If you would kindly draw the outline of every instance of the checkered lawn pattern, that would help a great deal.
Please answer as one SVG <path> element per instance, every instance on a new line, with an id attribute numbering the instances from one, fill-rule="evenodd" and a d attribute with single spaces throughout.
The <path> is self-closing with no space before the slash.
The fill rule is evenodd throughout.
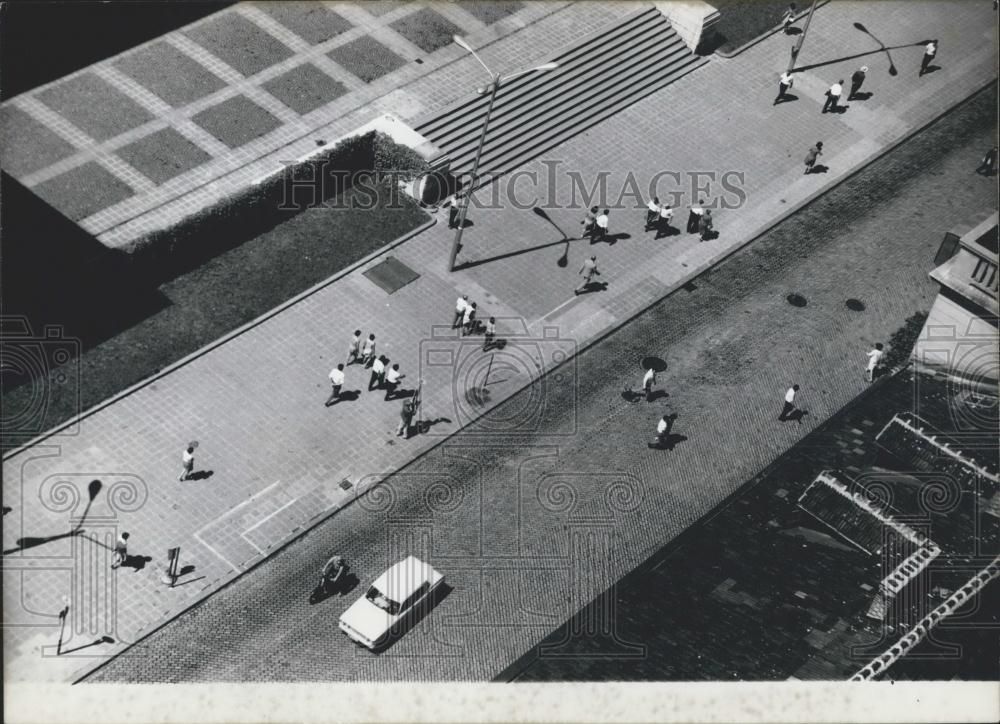
<path id="1" fill-rule="evenodd" d="M 462 2 L 461 7 L 485 24 L 490 25 L 516 12 L 522 8 L 525 3 L 519 2 L 483 2 L 474 0 L 467 2 Z"/>
<path id="2" fill-rule="evenodd" d="M 266 110 L 244 96 L 237 96 L 204 110 L 194 116 L 193 121 L 231 148 L 237 148 L 279 127 L 282 123 Z"/>
<path id="3" fill-rule="evenodd" d="M 303 115 L 329 103 L 347 92 L 347 88 L 341 83 L 319 69 L 315 65 L 307 63 L 296 67 L 264 83 L 262 87 L 288 107 Z"/>
<path id="4" fill-rule="evenodd" d="M 38 94 L 38 98 L 47 106 L 57 112 L 83 131 L 98 141 L 105 140 L 136 127 L 153 119 L 153 115 L 137 103 L 96 75 L 88 72 L 52 86 Z"/>
<path id="5" fill-rule="evenodd" d="M 369 36 L 364 36 L 335 48 L 327 55 L 333 60 L 357 77 L 366 82 L 371 82 L 405 65 L 406 61 L 384 45 Z"/>
<path id="6" fill-rule="evenodd" d="M 113 66 L 136 81 L 172 106 L 179 107 L 192 103 L 224 87 L 226 83 L 199 63 L 164 41 L 158 41 L 133 53 L 119 58 L 113 62 Z"/>
<path id="7" fill-rule="evenodd" d="M 294 33 L 311 44 L 319 44 L 345 32 L 354 26 L 350 22 L 329 7 L 317 2 L 305 2 L 292 0 L 287 2 L 264 2 L 252 4 L 257 8 L 265 12 Z"/>
<path id="8" fill-rule="evenodd" d="M 393 29 L 426 52 L 430 53 L 453 42 L 453 36 L 461 33 L 461 29 L 432 9 L 424 8 L 391 24 Z"/>
<path id="9" fill-rule="evenodd" d="M 48 203 L 57 208 L 71 220 L 78 221 L 100 209 L 123 200 L 133 195 L 133 189 L 95 161 L 74 168 L 35 187 L 35 192 Z"/>
<path id="10" fill-rule="evenodd" d="M 181 174 L 193 169 L 210 160 L 210 155 L 172 128 L 166 128 L 138 140 L 119 149 L 117 155 L 157 184 L 165 182 Z"/>
<path id="11" fill-rule="evenodd" d="M 291 56 L 292 52 L 288 47 L 243 16 L 234 12 L 215 16 L 184 33 L 190 38 L 230 66 L 246 76 L 251 76 Z"/>
<path id="12" fill-rule="evenodd" d="M 74 150 L 73 146 L 30 115 L 15 106 L 7 105 L 0 107 L 0 138 L 3 142 L 0 146 L 0 163 L 7 172 L 17 176 L 29 174 L 56 162 L 72 154 Z"/>

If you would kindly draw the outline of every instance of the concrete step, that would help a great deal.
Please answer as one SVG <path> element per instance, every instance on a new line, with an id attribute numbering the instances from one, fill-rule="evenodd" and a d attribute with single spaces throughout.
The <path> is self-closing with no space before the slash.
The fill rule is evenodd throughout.
<path id="1" fill-rule="evenodd" d="M 561 65 L 557 70 L 523 76 L 502 87 L 495 103 L 480 166 L 481 173 L 501 174 L 524 164 L 546 150 L 557 145 L 692 71 L 708 60 L 690 52 L 665 19 L 655 8 L 637 10 L 616 26 L 593 36 L 557 54 L 553 59 Z M 488 95 L 470 97 L 417 125 L 415 129 L 451 156 L 451 173 L 467 173 L 471 170 L 489 100 Z"/>

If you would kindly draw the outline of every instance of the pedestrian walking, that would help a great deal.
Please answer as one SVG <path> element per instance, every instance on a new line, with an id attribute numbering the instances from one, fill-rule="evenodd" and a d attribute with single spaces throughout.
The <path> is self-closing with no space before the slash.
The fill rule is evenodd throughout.
<path id="1" fill-rule="evenodd" d="M 934 39 L 925 46 L 925 51 L 921 63 L 921 65 L 918 77 L 923 75 L 928 72 L 930 64 L 936 56 L 938 45 L 938 40 Z"/>
<path id="2" fill-rule="evenodd" d="M 346 364 L 349 365 L 360 360 L 360 347 L 362 334 L 361 330 L 355 330 L 354 334 L 350 340 Z"/>
<path id="3" fill-rule="evenodd" d="M 495 317 L 490 317 L 485 329 L 483 351 L 487 351 L 494 343 L 495 337 Z"/>
<path id="4" fill-rule="evenodd" d="M 778 94 L 773 103 L 773 105 L 777 105 L 785 100 L 787 92 L 793 85 L 793 75 L 787 71 L 782 73 L 779 79 L 779 85 Z"/>
<path id="5" fill-rule="evenodd" d="M 410 432 L 416 407 L 414 399 L 405 399 L 402 405 L 400 416 L 400 423 L 396 432 L 396 436 L 403 436 L 407 440 L 410 436 Z"/>
<path id="6" fill-rule="evenodd" d="M 658 239 L 669 234 L 671 230 L 671 222 L 674 212 L 669 203 L 665 203 L 660 207 L 659 216 L 657 223 L 657 232 L 654 238 Z"/>
<path id="7" fill-rule="evenodd" d="M 687 223 L 687 233 L 698 233 L 701 218 L 704 212 L 704 201 L 700 199 L 697 205 L 688 205 L 689 213 L 689 217 Z"/>
<path id="8" fill-rule="evenodd" d="M 364 366 L 374 363 L 375 357 L 375 351 L 376 347 L 375 334 L 371 333 L 368 338 L 364 343 L 362 349 L 362 362 Z"/>
<path id="9" fill-rule="evenodd" d="M 821 112 L 826 114 L 829 110 L 836 112 L 839 108 L 839 101 L 843 91 L 843 86 L 844 80 L 840 79 L 830 87 L 826 93 L 826 99 Z"/>
<path id="10" fill-rule="evenodd" d="M 876 343 L 873 349 L 867 353 L 868 362 L 866 368 L 866 377 L 868 382 L 873 382 L 879 366 L 884 355 L 882 343 Z"/>
<path id="11" fill-rule="evenodd" d="M 389 360 L 383 355 L 373 361 L 370 378 L 368 386 L 369 391 L 380 388 L 384 384 L 386 368 L 386 364 Z"/>
<path id="12" fill-rule="evenodd" d="M 856 95 L 862 86 L 866 78 L 866 74 L 869 70 L 867 66 L 861 66 L 858 70 L 853 73 L 851 79 L 851 89 L 848 95 L 847 101 L 853 100 Z"/>
<path id="13" fill-rule="evenodd" d="M 600 275 L 600 271 L 597 269 L 596 258 L 596 254 L 584 262 L 579 272 L 584 278 L 582 284 L 574 290 L 574 294 L 577 295 L 586 290 L 594 277 Z"/>
<path id="14" fill-rule="evenodd" d="M 594 206 L 586 213 L 584 218 L 581 222 L 584 228 L 583 233 L 584 236 L 589 235 L 592 241 L 594 240 L 596 232 L 596 220 L 598 213 L 598 207 Z"/>
<path id="15" fill-rule="evenodd" d="M 786 35 L 790 33 L 790 29 L 794 23 L 797 10 L 795 3 L 790 3 L 782 18 L 783 31 Z"/>
<path id="16" fill-rule="evenodd" d="M 468 299 L 468 295 L 463 295 L 457 299 L 455 309 L 455 314 L 452 325 L 453 330 L 463 323 L 466 309 L 469 305 Z"/>
<path id="17" fill-rule="evenodd" d="M 651 200 L 647 202 L 647 209 L 645 225 L 645 230 L 648 231 L 653 228 L 654 228 L 659 218 L 660 208 L 660 203 L 658 197 L 654 196 Z"/>
<path id="18" fill-rule="evenodd" d="M 339 364 L 329 373 L 329 377 L 332 387 L 332 391 L 330 396 L 325 403 L 327 407 L 339 401 L 341 389 L 345 381 L 344 364 Z"/>
<path id="19" fill-rule="evenodd" d="M 604 209 L 603 212 L 596 217 L 595 224 L 596 232 L 598 241 L 603 241 L 607 238 L 607 234 L 609 225 L 609 209 Z"/>
<path id="20" fill-rule="evenodd" d="M 130 536 L 129 532 L 122 532 L 117 538 L 115 543 L 111 568 L 116 569 L 127 562 L 127 542 Z"/>
<path id="21" fill-rule="evenodd" d="M 477 305 L 474 301 L 465 310 L 463 321 L 463 337 L 473 333 L 478 323 L 476 317 L 477 309 Z"/>
<path id="22" fill-rule="evenodd" d="M 778 418 L 780 422 L 787 420 L 789 415 L 795 408 L 794 402 L 796 395 L 800 388 L 798 384 L 794 384 L 785 392 L 784 405 L 781 413 Z"/>
<path id="23" fill-rule="evenodd" d="M 183 466 L 179 481 L 185 481 L 190 477 L 194 469 L 194 455 L 195 445 L 189 445 L 184 451 L 182 455 L 182 462 Z"/>
<path id="24" fill-rule="evenodd" d="M 656 373 L 653 368 L 649 368 L 646 372 L 643 379 L 643 388 L 647 402 L 652 402 L 652 391 L 653 387 L 656 383 Z"/>
<path id="25" fill-rule="evenodd" d="M 822 142 L 817 142 L 807 153 L 805 159 L 805 174 L 809 174 L 812 173 L 813 168 L 818 158 L 818 156 L 822 154 L 823 144 Z"/>
<path id="26" fill-rule="evenodd" d="M 711 213 L 711 211 L 706 209 L 699 223 L 700 241 L 703 242 L 713 238 L 713 219 Z"/>
<path id="27" fill-rule="evenodd" d="M 656 436 L 654 441 L 648 444 L 648 448 L 659 448 L 667 445 L 672 426 L 677 416 L 674 412 L 673 414 L 664 414 L 658 422 L 656 429 Z"/>
<path id="28" fill-rule="evenodd" d="M 457 192 L 453 197 L 452 201 L 449 208 L 449 217 L 448 226 L 453 229 L 459 226 L 461 212 L 462 192 Z"/>
<path id="29" fill-rule="evenodd" d="M 399 372 L 399 364 L 393 364 L 391 369 L 388 370 L 385 377 L 385 385 L 386 393 L 384 399 L 387 401 L 393 399 L 401 379 L 405 378 L 405 376 Z"/>
<path id="30" fill-rule="evenodd" d="M 996 171 L 998 155 L 998 147 L 994 146 L 987 152 L 979 166 L 976 170 L 976 173 L 983 175 L 989 176 L 993 175 Z"/>

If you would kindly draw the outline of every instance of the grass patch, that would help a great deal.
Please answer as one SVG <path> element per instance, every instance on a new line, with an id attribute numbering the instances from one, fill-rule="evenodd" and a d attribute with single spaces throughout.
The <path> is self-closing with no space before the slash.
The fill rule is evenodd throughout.
<path id="1" fill-rule="evenodd" d="M 390 203 L 389 194 L 378 194 L 373 208 L 351 208 L 352 199 L 370 207 L 371 191 L 357 185 L 319 207 L 309 209 L 245 243 L 158 287 L 166 303 L 127 329 L 83 352 L 78 359 L 52 371 L 44 384 L 50 397 L 43 428 L 50 429 L 151 375 L 270 310 L 290 298 L 333 275 L 423 223 L 429 216 L 407 196 L 398 194 Z M 29 410 L 40 385 L 24 384 L 3 393 L 3 404 L 6 411 Z M 64 373 L 79 376 L 79 400 L 76 385 L 57 384 L 55 380 Z"/>
<path id="2" fill-rule="evenodd" d="M 462 29 L 457 26 L 438 13 L 428 8 L 423 8 L 390 24 L 392 28 L 412 43 L 427 53 L 431 53 L 453 42 L 453 36 L 462 33 Z"/>
<path id="3" fill-rule="evenodd" d="M 910 356 L 921 331 L 928 317 L 927 313 L 917 312 L 906 319 L 903 325 L 892 334 L 889 339 L 889 349 L 886 353 L 883 362 L 886 368 L 892 369 L 906 362 Z"/>

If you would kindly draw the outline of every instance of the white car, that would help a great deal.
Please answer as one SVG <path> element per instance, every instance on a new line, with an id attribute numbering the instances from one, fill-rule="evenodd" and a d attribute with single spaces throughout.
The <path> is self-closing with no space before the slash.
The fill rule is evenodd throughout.
<path id="1" fill-rule="evenodd" d="M 442 584 L 445 577 L 428 564 L 413 556 L 409 556 L 391 567 L 375 580 L 364 596 L 353 603 L 339 618 L 339 628 L 351 639 L 370 649 L 377 649 L 388 641 L 391 634 L 403 627 L 397 625 L 430 600 L 432 595 Z"/>

